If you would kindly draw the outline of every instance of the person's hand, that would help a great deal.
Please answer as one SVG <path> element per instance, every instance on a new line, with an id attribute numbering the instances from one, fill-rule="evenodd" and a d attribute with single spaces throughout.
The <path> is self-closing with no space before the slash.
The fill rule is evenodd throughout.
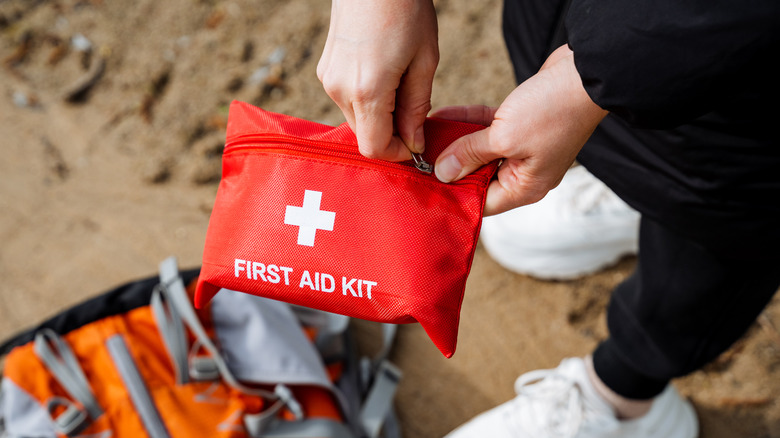
<path id="1" fill-rule="evenodd" d="M 565 45 L 552 53 L 538 73 L 517 87 L 497 109 L 483 106 L 466 106 L 442 108 L 432 115 L 437 117 L 487 125 L 486 129 L 463 137 L 452 143 L 438 158 L 434 166 L 436 177 L 443 182 L 456 181 L 492 160 L 503 158 L 496 180 L 492 181 L 488 189 L 484 215 L 500 213 L 516 207 L 536 202 L 544 197 L 548 191 L 558 185 L 587 139 L 607 112 L 596 105 L 589 97 L 584 89 L 573 61 L 573 54 Z"/>
<path id="2" fill-rule="evenodd" d="M 323 53 L 317 68 L 317 74 L 327 93 L 340 108 L 357 138 L 360 152 L 367 157 L 398 161 L 412 158 L 408 149 L 421 153 L 424 148 L 423 122 L 431 107 L 430 101 L 432 82 L 439 58 L 437 22 L 432 0 L 333 0 L 329 32 Z"/>

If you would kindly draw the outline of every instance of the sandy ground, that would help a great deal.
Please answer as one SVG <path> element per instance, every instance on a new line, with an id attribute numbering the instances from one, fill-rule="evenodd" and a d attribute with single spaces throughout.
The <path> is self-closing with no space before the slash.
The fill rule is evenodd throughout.
<path id="1" fill-rule="evenodd" d="M 315 76 L 315 68 L 327 31 L 329 6 L 325 1 L 219 0 L 186 0 L 115 2 L 96 0 L 0 0 L 0 176 L 0 338 L 6 337 L 92 295 L 126 281 L 153 274 L 159 261 L 173 253 L 184 267 L 199 265 L 208 218 L 220 175 L 220 157 L 228 105 L 235 98 L 272 110 L 334 125 L 343 121 L 337 107 L 327 98 Z M 443 359 L 418 325 L 402 326 L 393 359 L 406 373 L 396 399 L 406 438 L 439 437 L 473 415 L 511 397 L 513 380 L 521 373 L 542 367 L 554 367 L 563 357 L 587 354 L 606 334 L 603 310 L 612 287 L 632 271 L 634 259 L 627 259 L 607 271 L 574 281 L 546 282 L 507 272 L 478 248 L 463 307 L 458 350 L 453 359 Z M 780 305 L 775 301 L 743 340 L 709 367 L 674 383 L 696 404 L 704 438 L 780 437 L 780 335 L 771 325 L 780 325 Z M 474 103 L 497 105 L 513 87 L 513 77 L 500 37 L 500 1 L 438 0 L 442 57 L 434 85 L 433 106 Z M 370 333 L 371 324 L 359 323 L 356 332 Z"/>

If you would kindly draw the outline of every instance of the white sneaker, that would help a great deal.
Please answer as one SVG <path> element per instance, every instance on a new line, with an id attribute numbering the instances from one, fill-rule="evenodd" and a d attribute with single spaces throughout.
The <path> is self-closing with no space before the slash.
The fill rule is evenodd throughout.
<path id="1" fill-rule="evenodd" d="M 698 434 L 698 422 L 691 404 L 680 397 L 671 384 L 655 399 L 649 412 L 642 417 L 630 420 L 617 420 L 612 408 L 598 395 L 590 382 L 583 359 L 571 358 L 563 360 L 557 369 L 528 372 L 516 380 L 515 386 L 517 397 L 476 417 L 448 434 L 445 438 L 660 438 L 696 438 Z"/>
<path id="2" fill-rule="evenodd" d="M 543 279 L 569 279 L 595 272 L 618 261 L 623 256 L 637 253 L 640 214 L 630 207 L 581 165 L 569 169 L 559 186 L 552 190 L 539 202 L 497 215 L 484 218 L 480 238 L 489 255 L 502 266 L 509 270 Z"/>

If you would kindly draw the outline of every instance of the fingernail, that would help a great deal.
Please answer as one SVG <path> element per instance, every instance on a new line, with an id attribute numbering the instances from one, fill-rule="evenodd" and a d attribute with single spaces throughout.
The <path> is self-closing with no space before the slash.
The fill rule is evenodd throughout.
<path id="1" fill-rule="evenodd" d="M 462 170 L 462 166 L 455 155 L 449 155 L 435 164 L 434 171 L 437 178 L 442 182 L 450 182 L 460 175 Z"/>
<path id="2" fill-rule="evenodd" d="M 415 152 L 419 153 L 423 153 L 425 148 L 425 139 L 424 130 L 422 126 L 420 126 L 415 133 L 414 140 L 414 146 Z"/>

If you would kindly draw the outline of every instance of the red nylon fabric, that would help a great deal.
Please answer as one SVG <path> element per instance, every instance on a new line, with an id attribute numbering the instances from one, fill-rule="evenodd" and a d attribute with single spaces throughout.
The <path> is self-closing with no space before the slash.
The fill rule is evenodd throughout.
<path id="1" fill-rule="evenodd" d="M 446 185 L 406 163 L 392 163 L 360 157 L 354 135 L 346 124 L 336 128 L 270 112 L 236 101 L 230 107 L 222 178 L 209 224 L 195 300 L 197 306 L 204 306 L 221 287 L 377 322 L 408 323 L 418 321 L 441 352 L 448 358 L 455 352 L 461 304 L 478 237 L 487 186 L 498 165 L 495 161 L 460 181 Z M 425 160 L 432 164 L 440 152 L 454 140 L 484 127 L 430 118 L 425 123 L 426 147 Z"/>

